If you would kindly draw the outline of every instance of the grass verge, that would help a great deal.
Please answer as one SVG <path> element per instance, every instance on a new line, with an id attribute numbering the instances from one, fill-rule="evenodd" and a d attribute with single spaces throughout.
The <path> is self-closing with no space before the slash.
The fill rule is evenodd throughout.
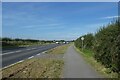
<path id="1" fill-rule="evenodd" d="M 64 64 L 62 60 L 50 59 L 40 59 L 36 58 L 34 59 L 28 60 L 22 63 L 18 64 L 15 65 L 9 68 L 3 70 L 3 78 L 59 78 L 61 73 L 60 71 L 61 71 L 63 64 Z"/>
<path id="2" fill-rule="evenodd" d="M 104 76 L 102 77 L 109 78 L 118 78 L 118 74 L 113 72 L 108 68 L 105 68 L 105 66 L 101 64 L 101 63 L 96 61 L 93 56 L 93 52 L 89 50 L 84 49 L 82 52 L 82 49 L 79 49 L 75 47 L 76 51 L 81 54 L 86 61 L 94 67 L 96 71 L 100 73 L 102 75 Z"/>
<path id="3" fill-rule="evenodd" d="M 59 46 L 53 49 L 47 51 L 48 54 L 64 54 L 66 50 L 70 44 L 66 44 L 66 45 Z"/>

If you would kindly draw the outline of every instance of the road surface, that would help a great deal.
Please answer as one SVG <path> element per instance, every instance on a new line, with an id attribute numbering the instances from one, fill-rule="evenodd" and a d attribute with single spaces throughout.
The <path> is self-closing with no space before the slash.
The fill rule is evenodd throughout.
<path id="1" fill-rule="evenodd" d="M 7 50 L 3 51 L 1 55 L 2 55 L 2 68 L 6 67 L 19 61 L 29 58 L 29 57 L 37 55 L 37 54 L 47 50 L 50 49 L 51 49 L 58 46 L 62 45 L 64 44 L 50 44 L 48 45 L 38 46 L 23 48 L 15 49 L 11 50 Z"/>
<path id="2" fill-rule="evenodd" d="M 74 45 L 70 46 L 64 56 L 65 66 L 64 64 L 63 76 L 61 77 L 66 78 L 101 78 L 101 75 L 96 72 L 91 65 L 90 65 L 86 62 L 84 60 L 80 54 L 76 52 L 73 46 Z"/>

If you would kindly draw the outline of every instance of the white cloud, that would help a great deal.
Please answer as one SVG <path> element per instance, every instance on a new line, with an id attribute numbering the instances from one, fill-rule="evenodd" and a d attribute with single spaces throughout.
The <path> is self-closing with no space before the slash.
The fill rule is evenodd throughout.
<path id="1" fill-rule="evenodd" d="M 109 16 L 101 18 L 102 19 L 109 19 L 118 18 L 120 16 Z"/>
<path id="2" fill-rule="evenodd" d="M 20 28 L 25 29 L 36 29 L 34 28 L 39 29 L 63 29 L 65 27 L 60 23 L 53 23 L 49 24 L 45 24 L 33 25 L 23 26 Z"/>

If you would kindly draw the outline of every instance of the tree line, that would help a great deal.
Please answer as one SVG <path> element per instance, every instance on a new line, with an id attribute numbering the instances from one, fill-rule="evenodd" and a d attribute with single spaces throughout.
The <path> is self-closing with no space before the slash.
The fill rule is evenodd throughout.
<path id="1" fill-rule="evenodd" d="M 4 42 L 5 42 L 9 41 L 7 42 L 12 41 L 20 42 L 18 41 L 27 42 L 41 42 L 48 43 L 46 42 L 52 43 L 54 41 L 50 40 L 42 40 L 30 39 L 23 39 L 17 38 L 13 39 L 11 38 L 5 37 L 0 39 Z"/>
<path id="2" fill-rule="evenodd" d="M 89 33 L 80 37 L 79 38 L 75 40 L 75 46 L 78 48 L 82 48 L 82 42 L 81 38 L 84 37 L 84 49 L 88 49 L 93 51 L 93 55 L 96 60 L 101 63 L 107 68 L 109 68 L 114 72 L 116 72 L 120 74 L 120 22 L 117 20 L 109 24 L 100 28 L 95 34 Z"/>
<path id="3" fill-rule="evenodd" d="M 48 43 L 53 43 L 53 41 L 51 40 L 43 40 L 29 39 L 22 39 L 18 38 L 12 39 L 13 38 L 3 37 L 5 38 L 0 38 L 2 45 L 3 50 L 5 48 L 19 47 L 23 46 L 26 47 L 24 46 L 36 45 L 40 45 Z"/>

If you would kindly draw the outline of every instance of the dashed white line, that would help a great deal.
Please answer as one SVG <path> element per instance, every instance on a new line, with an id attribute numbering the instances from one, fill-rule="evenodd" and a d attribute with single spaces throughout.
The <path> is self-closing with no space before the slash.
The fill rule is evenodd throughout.
<path id="1" fill-rule="evenodd" d="M 1 54 L 2 55 L 11 54 L 12 53 L 16 53 L 14 52 L 9 52 Z"/>
<path id="2" fill-rule="evenodd" d="M 17 50 L 19 51 L 14 51 L 17 52 L 21 52 L 21 50 Z"/>
<path id="3" fill-rule="evenodd" d="M 2 55 L 10 54 L 13 53 L 17 52 L 21 52 L 23 50 L 17 50 L 19 51 L 9 52 L 1 54 Z"/>
<path id="4" fill-rule="evenodd" d="M 31 49 L 35 49 L 37 48 L 33 48 Z"/>
<path id="5" fill-rule="evenodd" d="M 43 53 L 43 54 L 47 52 L 48 51 L 45 51 L 41 53 Z"/>
<path id="6" fill-rule="evenodd" d="M 27 59 L 30 59 L 34 57 L 35 56 L 32 56 Z"/>
<path id="7" fill-rule="evenodd" d="M 20 60 L 22 61 L 19 61 L 10 65 L 3 68 L 4 69 L 12 66 L 19 63 L 23 62 L 25 60 Z M 23 50 L 17 50 L 19 51 L 5 53 L 1 55 L 3 55 L 13 53 L 17 52 L 21 52 Z M 35 56 L 32 56 L 27 59 L 30 59 L 34 57 Z M 42 53 L 39 53 L 37 54 L 35 55 L 42 55 L 40 54 Z M 44 53 L 48 52 L 47 51 L 43 51 L 45 52 L 41 52 Z M 37 49 L 35 48 L 31 48 L 33 49 Z M 27 49 L 27 50 L 31 50 L 31 49 Z M 64 58 L 64 57 L 63 56 L 63 58 Z"/>
<path id="8" fill-rule="evenodd" d="M 41 53 L 37 54 L 37 55 L 41 55 L 39 54 Z"/>
<path id="9" fill-rule="evenodd" d="M 32 49 L 28 49 L 26 50 L 30 50 Z"/>

